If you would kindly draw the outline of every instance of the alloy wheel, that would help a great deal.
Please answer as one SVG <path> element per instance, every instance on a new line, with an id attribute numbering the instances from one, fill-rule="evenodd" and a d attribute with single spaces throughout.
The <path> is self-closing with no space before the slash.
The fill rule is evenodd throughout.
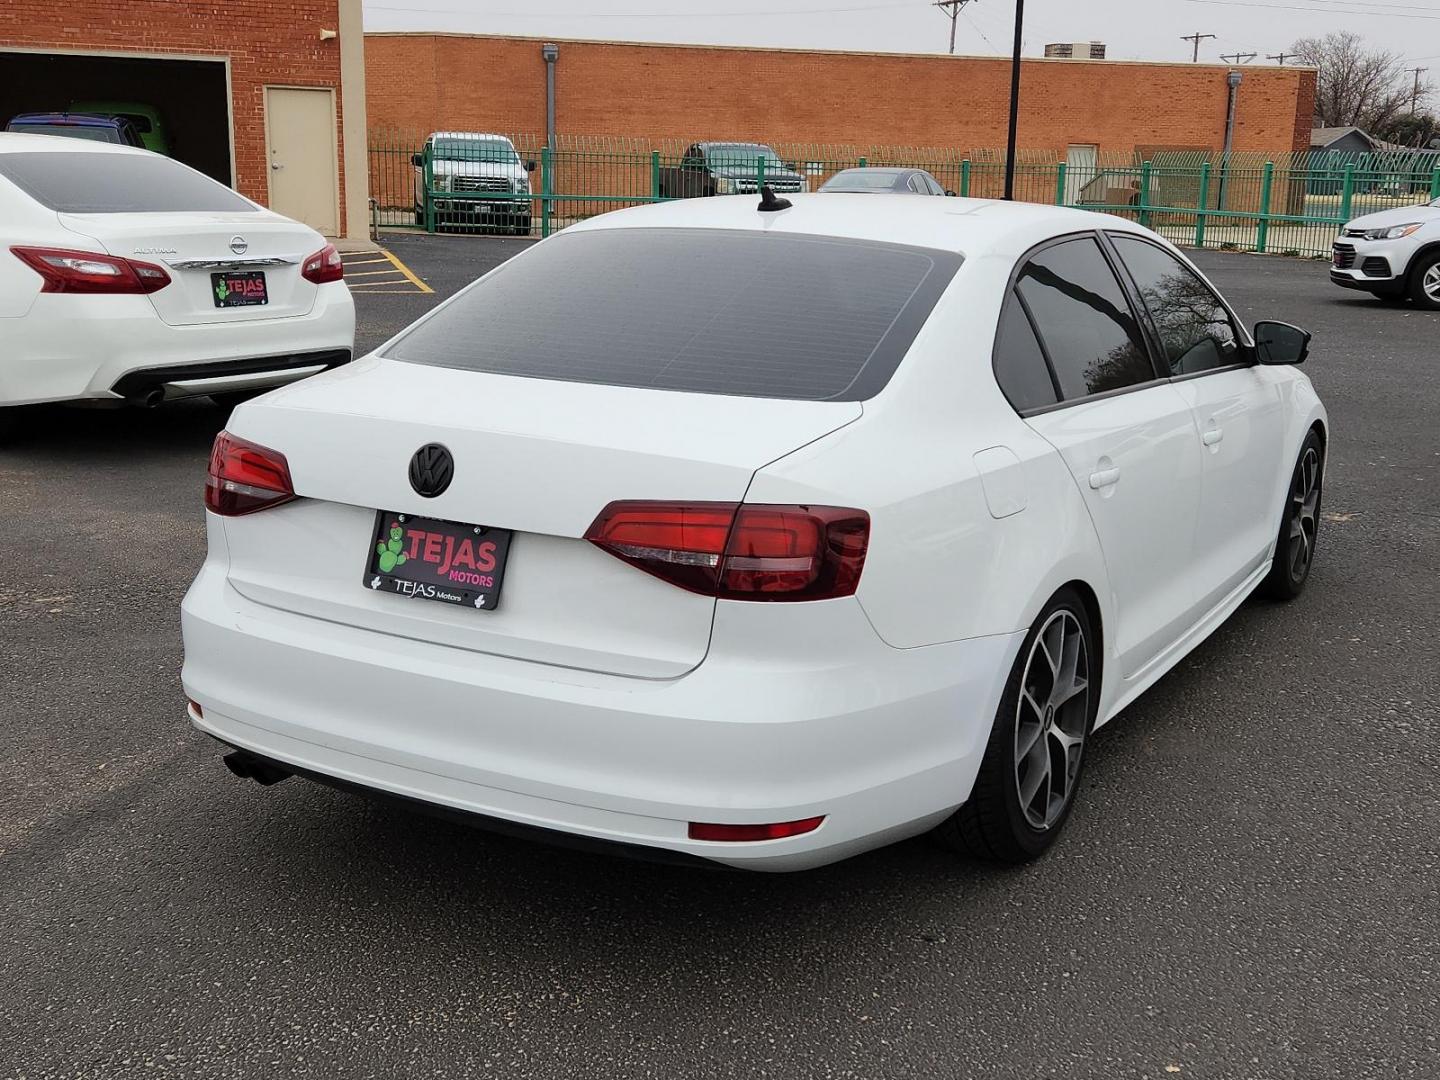
<path id="1" fill-rule="evenodd" d="M 1421 283 L 1423 291 L 1433 302 L 1440 303 L 1440 262 L 1427 268 L 1423 275 Z"/>
<path id="2" fill-rule="evenodd" d="M 1015 783 L 1020 806 L 1027 822 L 1035 829 L 1046 830 L 1060 820 L 1071 798 L 1079 769 L 1089 715 L 1089 666 L 1087 645 L 1082 627 L 1073 612 L 1062 608 L 1050 615 L 1032 644 L 1021 682 L 1015 722 Z"/>
<path id="3" fill-rule="evenodd" d="M 1307 448 L 1296 468 L 1290 494 L 1290 522 L 1288 534 L 1288 567 L 1292 580 L 1299 581 L 1305 577 L 1313 558 L 1318 520 L 1318 510 L 1320 495 L 1320 458 L 1314 446 Z"/>

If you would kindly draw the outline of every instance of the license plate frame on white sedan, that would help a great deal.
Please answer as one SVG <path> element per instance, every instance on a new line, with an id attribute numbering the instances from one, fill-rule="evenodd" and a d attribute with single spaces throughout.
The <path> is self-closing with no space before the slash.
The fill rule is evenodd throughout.
<path id="1" fill-rule="evenodd" d="M 498 607 L 512 535 L 511 530 L 378 510 L 368 553 L 364 583 L 366 588 L 407 598 L 429 600 L 491 612 Z"/>
<path id="2" fill-rule="evenodd" d="M 216 308 L 259 306 L 268 305 L 268 287 L 264 271 L 224 271 L 211 274 L 213 300 Z"/>

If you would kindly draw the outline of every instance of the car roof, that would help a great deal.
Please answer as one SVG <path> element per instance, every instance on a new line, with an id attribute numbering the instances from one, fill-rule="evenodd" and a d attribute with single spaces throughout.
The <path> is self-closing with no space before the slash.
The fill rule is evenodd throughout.
<path id="1" fill-rule="evenodd" d="M 687 228 L 777 232 L 885 242 L 957 252 L 971 258 L 989 254 L 1016 256 L 1050 237 L 1102 228 L 1151 235 L 1148 231 L 1123 218 L 1094 212 L 1037 204 L 985 199 L 898 194 L 879 200 L 866 193 L 833 192 L 822 194 L 786 194 L 793 207 L 782 211 L 759 212 L 756 196 L 746 195 L 685 199 L 624 209 L 576 223 L 564 232 L 622 228 Z"/>
<path id="2" fill-rule="evenodd" d="M 458 131 L 451 130 L 431 132 L 430 139 L 443 138 L 471 140 L 498 140 L 514 145 L 507 136 L 490 133 L 470 131 Z"/>
<path id="3" fill-rule="evenodd" d="M 150 152 L 139 147 L 77 139 L 72 139 L 65 145 L 57 145 L 57 136 L 46 134 L 37 134 L 18 132 L 0 132 L 0 153 L 40 152 L 149 154 Z"/>

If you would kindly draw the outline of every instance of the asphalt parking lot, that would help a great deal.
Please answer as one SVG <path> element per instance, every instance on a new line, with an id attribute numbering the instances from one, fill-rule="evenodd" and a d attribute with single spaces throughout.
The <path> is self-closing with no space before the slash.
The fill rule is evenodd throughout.
<path id="1" fill-rule="evenodd" d="M 1035 866 L 1005 870 L 954 860 L 920 839 L 809 874 L 779 877 L 690 871 L 608 860 L 486 835 L 293 780 L 268 790 L 232 778 L 184 718 L 177 607 L 205 549 L 200 497 L 208 445 L 226 415 L 205 403 L 126 413 L 56 409 L 0 458 L 0 687 L 0 1078 L 50 1077 L 768 1077 L 1221 1078 L 1335 1080 L 1440 1076 L 1440 441 L 1440 316 L 1386 305 L 1330 287 L 1323 263 L 1205 252 L 1198 259 L 1247 318 L 1285 318 L 1316 332 L 1309 371 L 1330 410 L 1333 432 L 1318 561 L 1306 595 L 1288 607 L 1252 602 L 1100 735 L 1089 752 L 1085 795 L 1058 849 Z M 385 245 L 433 292 L 357 291 L 364 350 L 527 242 L 473 237 L 385 236 Z"/>

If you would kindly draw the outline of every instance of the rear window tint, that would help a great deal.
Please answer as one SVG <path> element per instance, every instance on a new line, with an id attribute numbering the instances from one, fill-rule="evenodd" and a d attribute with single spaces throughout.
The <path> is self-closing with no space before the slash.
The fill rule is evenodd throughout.
<path id="1" fill-rule="evenodd" d="M 564 233 L 504 265 L 399 339 L 387 354 L 398 360 L 481 372 L 630 387 L 800 400 L 862 401 L 883 389 L 962 260 L 957 254 L 892 244 L 790 234 L 694 229 L 625 229 Z"/>
<path id="2" fill-rule="evenodd" d="M 111 213 L 193 211 L 226 212 L 256 210 L 253 205 L 222 184 L 166 158 L 145 154 L 66 152 L 0 153 L 0 173 L 38 202 L 52 210 L 68 213 Z"/>

